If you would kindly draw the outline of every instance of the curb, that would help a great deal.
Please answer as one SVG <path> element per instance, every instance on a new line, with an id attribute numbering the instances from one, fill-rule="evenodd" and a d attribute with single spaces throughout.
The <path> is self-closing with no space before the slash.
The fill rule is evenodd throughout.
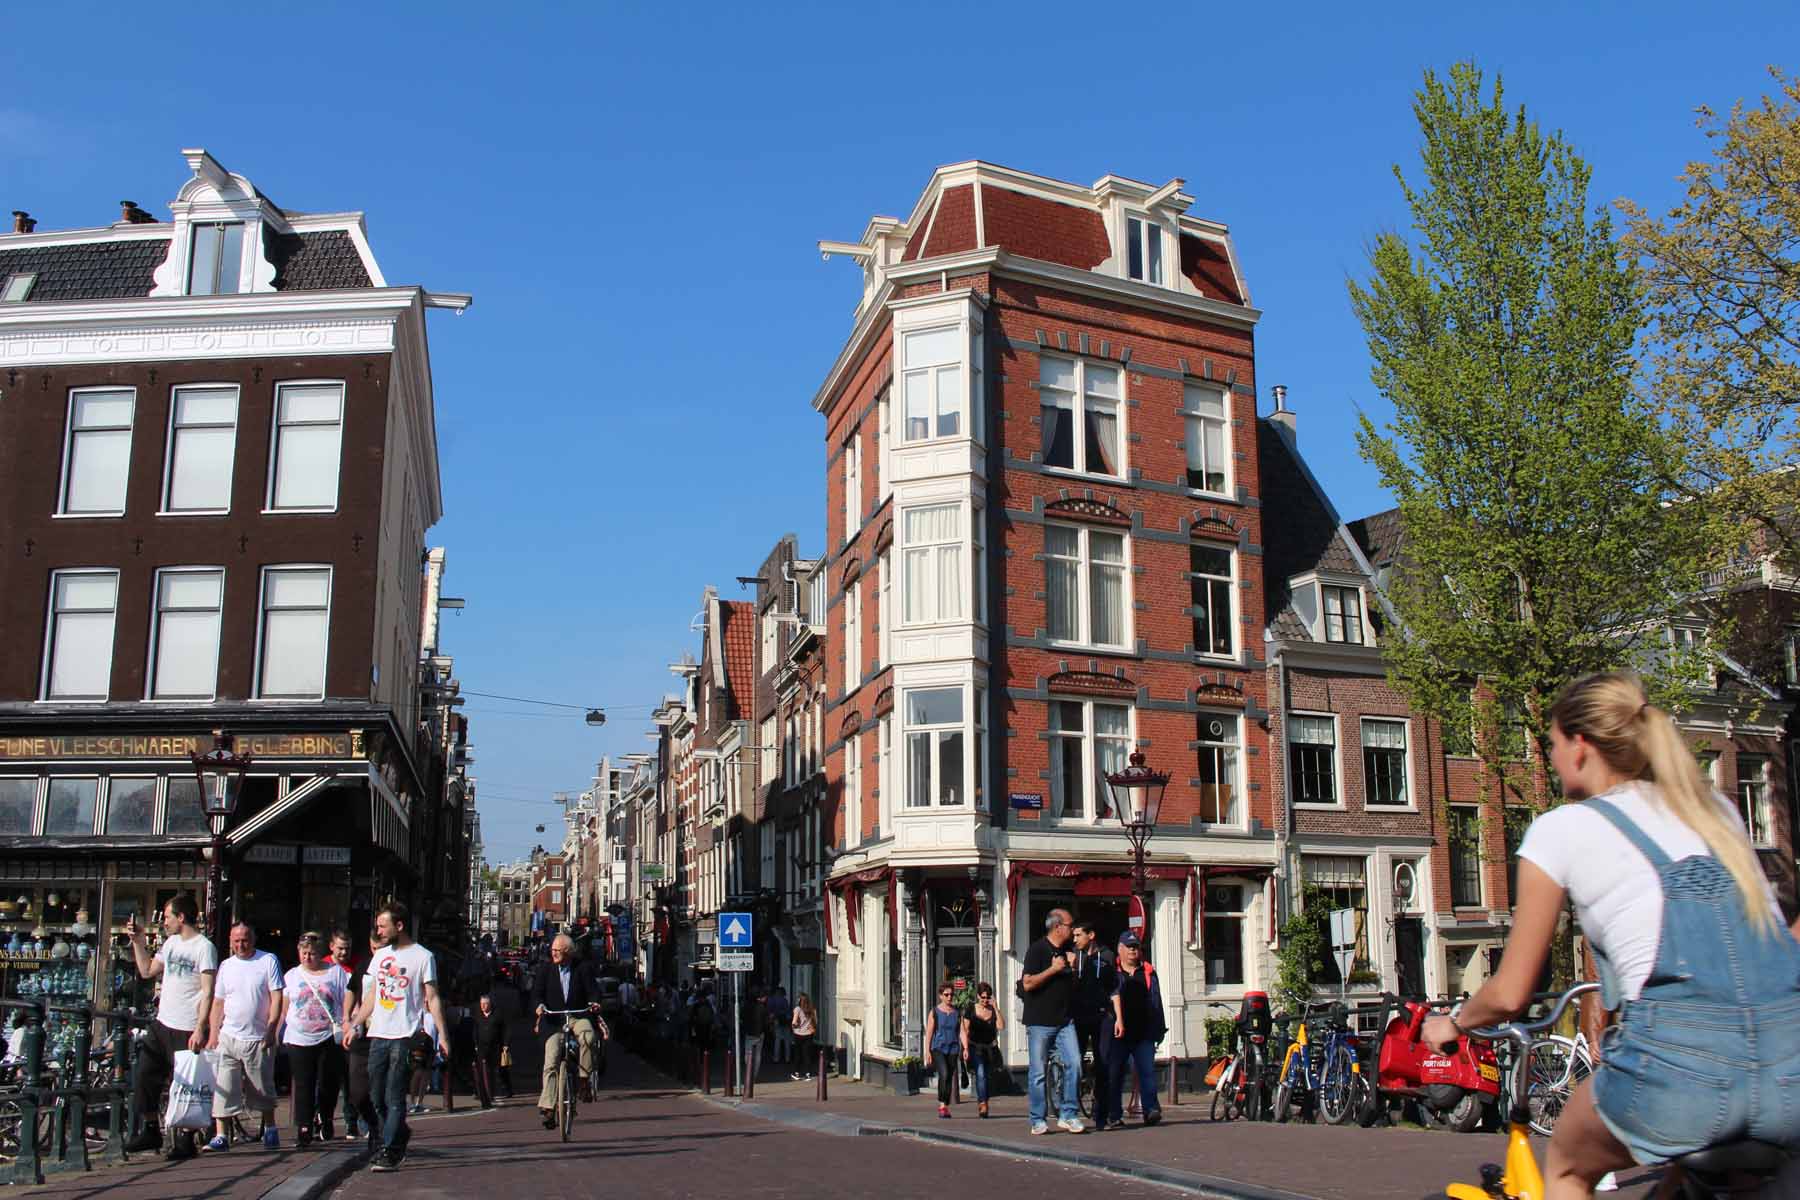
<path id="1" fill-rule="evenodd" d="M 263 1193 L 260 1200 L 317 1200 L 349 1176 L 371 1157 L 366 1148 L 354 1151 L 330 1151 L 321 1155 L 303 1169 Z"/>

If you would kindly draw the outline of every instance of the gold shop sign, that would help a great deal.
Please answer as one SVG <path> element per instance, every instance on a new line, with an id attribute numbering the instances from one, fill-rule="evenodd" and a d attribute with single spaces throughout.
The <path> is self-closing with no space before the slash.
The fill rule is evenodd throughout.
<path id="1" fill-rule="evenodd" d="M 93 734 L 61 736 L 0 736 L 0 761 L 75 759 L 185 759 L 194 753 L 213 748 L 211 733 L 204 735 L 161 735 Z M 316 733 L 244 733 L 235 735 L 235 751 L 253 758 L 353 758 L 362 756 L 362 738 L 359 731 Z"/>

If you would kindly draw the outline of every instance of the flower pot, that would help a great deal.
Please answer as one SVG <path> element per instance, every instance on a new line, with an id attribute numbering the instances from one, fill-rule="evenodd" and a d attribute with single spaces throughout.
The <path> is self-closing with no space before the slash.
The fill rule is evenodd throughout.
<path id="1" fill-rule="evenodd" d="M 922 1066 L 915 1064 L 891 1064 L 888 1070 L 888 1082 L 897 1096 L 912 1096 L 919 1093 L 923 1077 Z"/>

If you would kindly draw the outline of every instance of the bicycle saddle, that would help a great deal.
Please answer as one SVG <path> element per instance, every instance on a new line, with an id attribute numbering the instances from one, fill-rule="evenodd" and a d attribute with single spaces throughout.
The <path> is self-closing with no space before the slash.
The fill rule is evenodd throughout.
<path id="1" fill-rule="evenodd" d="M 1754 1172 L 1773 1173 L 1787 1164 L 1792 1152 L 1785 1147 L 1753 1139 L 1742 1139 L 1713 1146 L 1676 1158 L 1673 1162 L 1685 1170 L 1704 1173 Z"/>

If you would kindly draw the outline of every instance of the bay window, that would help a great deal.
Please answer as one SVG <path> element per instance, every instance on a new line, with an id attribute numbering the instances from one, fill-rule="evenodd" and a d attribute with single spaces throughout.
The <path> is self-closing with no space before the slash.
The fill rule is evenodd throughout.
<path id="1" fill-rule="evenodd" d="M 52 574 L 50 618 L 43 695 L 46 700 L 105 701 L 109 694 L 119 575 L 115 570 L 59 571 Z"/>
<path id="2" fill-rule="evenodd" d="M 1129 706 L 1088 701 L 1054 700 L 1050 707 L 1051 813 L 1055 818 L 1090 820 L 1098 817 L 1107 793 L 1103 776 L 1123 770 L 1127 764 L 1131 746 L 1131 719 Z"/>
<path id="3" fill-rule="evenodd" d="M 1042 430 L 1042 460 L 1045 465 L 1087 473 L 1114 476 L 1122 475 L 1120 416 L 1122 401 L 1120 371 L 1116 366 L 1047 356 L 1040 357 L 1039 395 Z"/>
<path id="4" fill-rule="evenodd" d="M 905 693 L 904 718 L 906 801 L 908 808 L 962 805 L 966 794 L 964 775 L 965 736 L 962 686 L 914 689 Z"/>
<path id="5" fill-rule="evenodd" d="M 963 620 L 964 610 L 962 506 L 953 503 L 905 509 L 902 524 L 904 581 L 903 618 L 908 625 Z"/>
<path id="6" fill-rule="evenodd" d="M 963 385 L 961 361 L 965 344 L 957 326 L 906 333 L 903 337 L 904 366 L 902 384 L 904 396 L 904 442 L 961 436 L 964 427 L 963 414 L 966 390 Z"/>
<path id="7" fill-rule="evenodd" d="M 1052 641 L 1125 648 L 1127 636 L 1126 540 L 1124 534 L 1085 526 L 1045 525 L 1046 612 L 1048 636 Z"/>
<path id="8" fill-rule="evenodd" d="M 1243 824 L 1239 777 L 1241 736 L 1240 719 L 1236 714 L 1201 712 L 1198 716 L 1198 771 L 1200 782 L 1200 821 L 1209 824 L 1236 826 Z"/>
<path id="9" fill-rule="evenodd" d="M 1232 597 L 1234 585 L 1233 552 L 1227 547 L 1196 543 L 1190 546 L 1190 584 L 1193 616 L 1194 650 L 1201 655 L 1230 657 L 1235 653 Z"/>
<path id="10" fill-rule="evenodd" d="M 1183 412 L 1186 450 L 1186 480 L 1188 488 L 1217 494 L 1226 494 L 1229 480 L 1229 411 L 1226 393 L 1216 387 L 1188 384 L 1184 386 Z"/>

